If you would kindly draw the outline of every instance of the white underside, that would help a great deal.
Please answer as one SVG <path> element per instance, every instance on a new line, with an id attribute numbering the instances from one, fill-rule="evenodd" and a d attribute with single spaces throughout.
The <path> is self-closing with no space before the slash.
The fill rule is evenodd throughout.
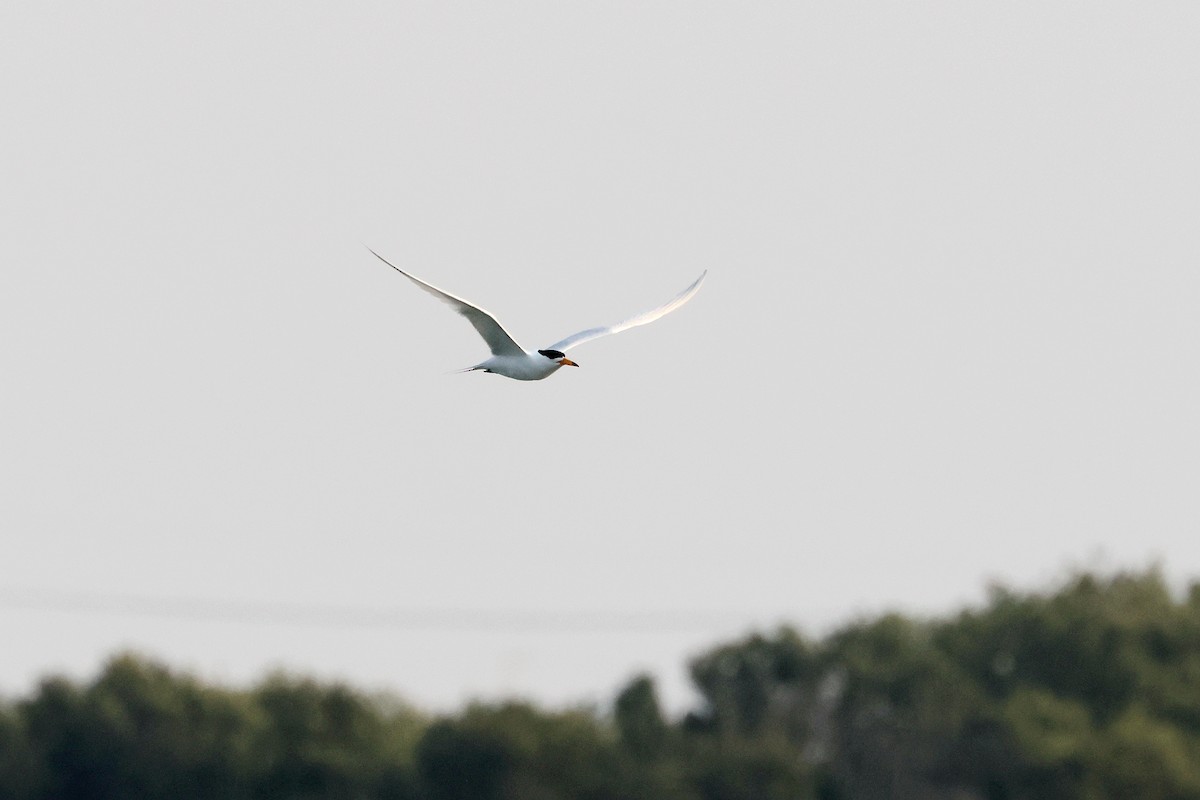
<path id="1" fill-rule="evenodd" d="M 562 365 L 538 353 L 526 353 L 522 355 L 502 355 L 494 356 L 472 368 L 476 370 L 484 370 L 517 380 L 532 381 L 544 379 L 559 369 Z"/>

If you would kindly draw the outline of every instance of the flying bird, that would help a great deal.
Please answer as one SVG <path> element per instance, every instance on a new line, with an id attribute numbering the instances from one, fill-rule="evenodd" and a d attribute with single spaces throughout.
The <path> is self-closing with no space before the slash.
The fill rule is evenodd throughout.
<path id="1" fill-rule="evenodd" d="M 662 305 L 613 325 L 590 328 L 571 335 L 543 349 L 528 351 L 522 348 L 489 312 L 461 298 L 440 289 L 406 272 L 385 259 L 369 247 L 371 253 L 421 288 L 449 305 L 471 323 L 490 348 L 492 357 L 462 372 L 479 371 L 496 374 L 517 380 L 530 381 L 545 379 L 564 366 L 580 366 L 566 357 L 565 352 L 585 342 L 655 321 L 683 305 L 695 295 L 706 276 L 707 270 L 678 296 Z"/>

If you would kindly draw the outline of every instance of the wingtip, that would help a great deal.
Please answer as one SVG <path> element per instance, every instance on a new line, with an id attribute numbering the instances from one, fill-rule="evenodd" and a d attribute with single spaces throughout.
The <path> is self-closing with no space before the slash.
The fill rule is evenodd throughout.
<path id="1" fill-rule="evenodd" d="M 377 258 L 384 263 L 395 270 L 407 276 L 407 274 L 397 266 L 393 264 L 371 248 L 370 246 L 363 243 L 364 247 Z"/>

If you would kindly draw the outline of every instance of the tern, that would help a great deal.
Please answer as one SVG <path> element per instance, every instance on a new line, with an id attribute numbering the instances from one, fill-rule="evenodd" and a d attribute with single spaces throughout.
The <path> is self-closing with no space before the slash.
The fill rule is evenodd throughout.
<path id="1" fill-rule="evenodd" d="M 490 348 L 492 357 L 462 372 L 481 371 L 524 381 L 543 380 L 564 366 L 580 366 L 566 357 L 565 352 L 585 342 L 655 321 L 685 304 L 696 294 L 707 274 L 707 270 L 688 287 L 673 299 L 664 304 L 612 325 L 590 328 L 571 335 L 543 349 L 528 351 L 521 347 L 489 312 L 461 298 L 440 289 L 404 271 L 368 247 L 371 253 L 424 290 L 449 305 L 471 323 Z"/>

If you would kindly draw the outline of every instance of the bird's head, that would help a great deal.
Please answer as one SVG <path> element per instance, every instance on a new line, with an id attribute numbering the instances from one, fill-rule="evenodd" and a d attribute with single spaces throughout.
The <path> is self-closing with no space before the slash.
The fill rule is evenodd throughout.
<path id="1" fill-rule="evenodd" d="M 538 352 L 544 357 L 553 361 L 560 366 L 569 366 L 578 367 L 579 365 L 572 361 L 566 358 L 565 354 L 560 351 L 554 350 L 539 350 Z"/>

